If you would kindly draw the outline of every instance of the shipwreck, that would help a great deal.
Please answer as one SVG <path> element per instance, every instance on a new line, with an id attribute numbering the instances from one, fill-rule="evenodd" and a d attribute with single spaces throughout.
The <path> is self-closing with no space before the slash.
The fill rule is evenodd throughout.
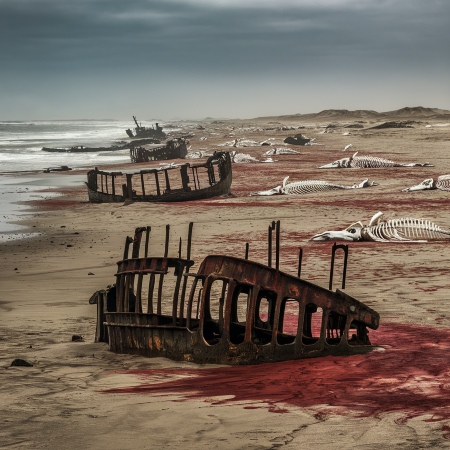
<path id="1" fill-rule="evenodd" d="M 193 223 L 189 224 L 186 256 L 182 257 L 182 244 L 181 237 L 177 257 L 168 257 L 170 226 L 166 225 L 166 236 L 163 256 L 149 256 L 150 227 L 136 228 L 134 237 L 126 238 L 123 260 L 118 261 L 114 284 L 93 294 L 89 302 L 97 305 L 96 342 L 108 342 L 110 351 L 196 362 L 236 365 L 289 360 L 330 355 L 345 355 L 368 352 L 373 349 L 368 336 L 368 329 L 376 329 L 379 324 L 379 314 L 341 290 L 332 291 L 335 250 L 343 249 L 345 257 L 342 284 L 344 289 L 348 250 L 348 246 L 333 245 L 329 290 L 301 278 L 301 248 L 297 276 L 282 272 L 279 268 L 280 221 L 272 223 L 268 230 L 268 263 L 264 264 L 248 260 L 248 243 L 244 258 L 222 255 L 209 255 L 200 264 L 197 271 L 192 271 L 191 247 Z M 272 263 L 272 232 L 276 233 L 275 264 Z"/>
<path id="2" fill-rule="evenodd" d="M 186 163 L 177 165 L 173 164 L 156 168 L 144 169 L 137 172 L 106 172 L 95 168 L 87 173 L 87 185 L 89 201 L 95 203 L 132 201 L 153 202 L 177 202 L 204 199 L 229 194 L 232 180 L 232 165 L 230 156 L 228 152 L 216 152 L 203 163 L 195 164 Z"/>
<path id="3" fill-rule="evenodd" d="M 134 121 L 136 125 L 135 129 L 135 133 L 130 129 L 126 130 L 127 135 L 131 138 L 148 138 L 165 139 L 167 135 L 163 132 L 163 128 L 156 122 L 155 127 L 144 127 L 139 124 L 135 116 L 133 116 Z"/>
<path id="4" fill-rule="evenodd" d="M 159 160 L 182 159 L 186 158 L 187 152 L 187 148 L 186 141 L 181 138 L 177 138 L 179 139 L 167 141 L 165 145 L 155 145 L 149 144 L 136 146 L 132 145 L 130 149 L 130 157 L 132 163 L 138 163 L 155 161 Z"/>

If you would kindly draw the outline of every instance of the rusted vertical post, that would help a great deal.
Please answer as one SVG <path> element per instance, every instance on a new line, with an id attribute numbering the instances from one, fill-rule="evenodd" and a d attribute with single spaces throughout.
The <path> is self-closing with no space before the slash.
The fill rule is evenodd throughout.
<path id="1" fill-rule="evenodd" d="M 169 244 L 170 234 L 170 226 L 168 223 L 166 226 L 165 247 L 164 256 L 166 258 L 168 255 Z"/>
<path id="2" fill-rule="evenodd" d="M 144 175 L 142 171 L 141 171 L 140 175 L 141 179 L 141 183 L 142 195 L 145 196 L 145 192 Z"/>
<path id="3" fill-rule="evenodd" d="M 189 224 L 188 235 L 187 250 L 187 254 L 186 259 L 190 261 L 191 253 L 192 238 L 193 222 L 190 222 Z"/>
<path id="4" fill-rule="evenodd" d="M 158 171 L 155 170 L 154 175 L 155 173 L 155 180 L 157 195 L 160 196 L 161 194 L 159 182 Z"/>
<path id="5" fill-rule="evenodd" d="M 133 241 L 132 252 L 132 258 L 139 258 L 140 248 L 142 236 L 142 234 L 145 229 L 144 227 L 138 227 L 135 229 L 135 233 Z"/>
<path id="6" fill-rule="evenodd" d="M 271 225 L 269 225 L 268 230 L 268 266 L 271 267 L 272 267 L 273 246 L 273 231 L 275 228 L 275 221 L 272 221 Z"/>
<path id="7" fill-rule="evenodd" d="M 145 255 L 146 259 L 148 257 L 149 241 L 150 236 L 151 228 L 152 227 L 148 226 L 146 228 L 146 232 L 145 249 Z"/>
<path id="8" fill-rule="evenodd" d="M 179 242 L 178 256 L 181 260 L 182 246 L 182 239 L 180 235 Z"/>
<path id="9" fill-rule="evenodd" d="M 245 260 L 248 260 L 249 252 L 249 243 L 246 243 L 245 252 Z"/>
<path id="10" fill-rule="evenodd" d="M 113 175 L 111 176 L 112 190 L 112 195 L 115 196 L 115 175 Z"/>
<path id="11" fill-rule="evenodd" d="M 271 267 L 272 267 L 272 228 L 270 225 L 268 228 L 268 266 Z"/>
<path id="12" fill-rule="evenodd" d="M 142 291 L 143 273 L 139 273 L 137 282 L 136 295 L 135 312 L 138 313 L 142 313 Z"/>
<path id="13" fill-rule="evenodd" d="M 187 276 L 185 275 L 185 271 L 189 270 L 189 265 L 183 267 L 183 276 L 184 276 L 181 294 L 179 304 L 179 309 L 180 325 L 184 317 L 184 308 L 186 292 L 187 284 Z M 188 230 L 187 251 L 186 260 L 189 261 L 191 256 L 191 246 L 192 236 L 193 222 L 190 222 Z"/>
<path id="14" fill-rule="evenodd" d="M 134 174 L 126 174 L 126 176 L 127 184 L 126 182 L 127 188 L 126 186 L 127 191 L 126 192 L 127 198 L 132 199 L 133 197 L 132 177 L 132 175 Z"/>
<path id="15" fill-rule="evenodd" d="M 166 186 L 166 191 L 169 192 L 171 190 L 169 177 L 168 175 L 168 171 L 166 168 L 164 171 Z"/>
<path id="16" fill-rule="evenodd" d="M 276 270 L 279 270 L 280 249 L 280 221 L 279 219 L 276 223 Z"/>
<path id="17" fill-rule="evenodd" d="M 155 275 L 156 274 L 152 273 L 150 274 L 148 290 L 147 309 L 147 313 L 149 314 L 153 314 L 153 298 L 155 279 Z"/>
<path id="18" fill-rule="evenodd" d="M 129 236 L 127 236 L 125 244 L 123 259 L 124 260 L 128 259 L 129 254 L 129 250 L 130 244 L 134 241 L 132 240 L 134 239 Z"/>
<path id="19" fill-rule="evenodd" d="M 338 249 L 342 249 L 344 252 L 344 266 L 343 270 L 342 289 L 346 288 L 345 287 L 346 272 L 347 268 L 348 250 L 348 245 L 340 244 L 336 244 L 336 242 L 335 242 L 332 248 L 332 254 L 330 272 L 329 286 L 329 290 L 332 290 L 333 279 L 334 269 L 335 258 L 335 254 Z"/>
<path id="20" fill-rule="evenodd" d="M 299 250 L 298 265 L 298 278 L 300 278 L 301 274 L 302 258 L 303 254 L 303 250 L 300 246 Z"/>

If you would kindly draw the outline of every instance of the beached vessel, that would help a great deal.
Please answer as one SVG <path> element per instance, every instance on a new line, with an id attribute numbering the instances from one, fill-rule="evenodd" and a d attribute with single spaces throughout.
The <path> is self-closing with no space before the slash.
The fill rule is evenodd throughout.
<path id="1" fill-rule="evenodd" d="M 368 328 L 375 329 L 379 326 L 379 314 L 340 290 L 332 291 L 332 277 L 335 251 L 344 247 L 345 255 L 343 289 L 345 285 L 345 272 L 348 253 L 348 246 L 333 246 L 330 287 L 327 289 L 300 278 L 300 257 L 298 277 L 279 271 L 279 238 L 280 222 L 276 223 L 276 265 L 272 268 L 271 253 L 267 265 L 248 260 L 248 244 L 245 258 L 222 255 L 208 255 L 195 273 L 189 271 L 195 262 L 190 259 L 193 223 L 189 225 L 186 258 L 181 256 L 181 237 L 178 257 L 168 257 L 169 225 L 166 229 L 165 251 L 163 257 L 148 256 L 150 227 L 137 228 L 134 238 L 127 237 L 123 261 L 117 262 L 116 283 L 104 290 L 98 291 L 89 299 L 91 304 L 97 304 L 97 318 L 96 341 L 109 342 L 110 350 L 119 353 L 130 353 L 153 357 L 165 357 L 199 363 L 242 364 L 289 360 L 330 355 L 345 355 L 368 352 L 373 349 L 368 336 Z M 139 251 L 144 231 L 146 235 L 144 252 Z M 269 252 L 272 248 L 272 225 L 269 229 Z M 132 243 L 132 252 L 129 258 L 129 248 Z"/>
<path id="2" fill-rule="evenodd" d="M 133 116 L 134 121 L 136 125 L 135 129 L 135 133 L 130 129 L 126 130 L 127 135 L 131 138 L 150 138 L 165 139 L 166 135 L 163 131 L 162 126 L 161 128 L 157 122 L 154 127 L 150 128 L 151 127 L 144 127 L 139 124 L 135 116 Z"/>
<path id="3" fill-rule="evenodd" d="M 89 201 L 93 203 L 134 201 L 151 202 L 175 202 L 188 201 L 209 198 L 229 194 L 232 180 L 232 165 L 230 156 L 228 152 L 217 152 L 203 163 L 192 165 L 188 163 L 176 165 L 172 164 L 156 168 L 140 170 L 139 172 L 130 173 L 101 171 L 96 168 L 87 172 L 87 184 Z"/>
<path id="4" fill-rule="evenodd" d="M 132 163 L 140 163 L 161 160 L 178 159 L 182 159 L 186 158 L 187 152 L 187 148 L 186 141 L 181 138 L 167 141 L 165 145 L 154 145 L 150 144 L 137 146 L 133 144 L 130 149 L 130 157 Z"/>
<path id="5" fill-rule="evenodd" d="M 117 145 L 106 147 L 90 147 L 79 145 L 81 146 L 75 146 L 64 148 L 56 148 L 42 147 L 42 151 L 48 152 L 67 153 L 78 153 L 99 152 L 114 151 L 126 149 L 130 147 L 130 144 L 125 144 L 123 145 Z"/>

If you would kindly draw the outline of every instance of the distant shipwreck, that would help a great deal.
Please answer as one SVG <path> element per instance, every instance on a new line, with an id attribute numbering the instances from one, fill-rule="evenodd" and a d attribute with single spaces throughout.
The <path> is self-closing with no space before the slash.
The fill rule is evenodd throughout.
<path id="1" fill-rule="evenodd" d="M 172 164 L 156 168 L 146 169 L 131 173 L 121 172 L 106 172 L 95 168 L 87 173 L 87 185 L 89 201 L 94 203 L 136 201 L 147 202 L 179 202 L 209 198 L 229 194 L 232 180 L 232 165 L 230 156 L 228 152 L 217 152 L 203 163 L 192 165 L 188 163 L 176 165 Z"/>
<path id="2" fill-rule="evenodd" d="M 157 145 L 153 144 L 141 145 L 132 145 L 130 149 L 130 157 L 132 163 L 140 163 L 160 160 L 181 159 L 186 158 L 187 152 L 186 140 L 180 138 L 167 141 L 165 145 Z"/>
<path id="3" fill-rule="evenodd" d="M 161 128 L 157 122 L 154 128 L 146 127 L 141 126 L 137 121 L 136 116 L 132 116 L 136 125 L 135 129 L 135 133 L 130 129 L 126 130 L 127 135 L 131 138 L 148 138 L 165 139 L 166 135 L 163 131 L 162 126 Z"/>
<path id="4" fill-rule="evenodd" d="M 221 255 L 208 255 L 195 273 L 190 271 L 195 262 L 191 258 L 191 247 L 193 223 L 189 224 L 186 258 L 181 255 L 181 237 L 177 257 L 168 257 L 170 226 L 166 226 L 165 250 L 163 256 L 150 256 L 149 247 L 151 226 L 136 228 L 134 238 L 127 237 L 123 259 L 117 263 L 116 284 L 93 294 L 89 302 L 97 305 L 96 342 L 108 342 L 111 351 L 195 362 L 237 365 L 289 360 L 330 355 L 347 355 L 367 352 L 373 349 L 368 336 L 368 328 L 375 329 L 379 326 L 379 314 L 340 290 L 331 291 L 335 250 L 343 249 L 345 254 L 342 288 L 345 288 L 345 275 L 348 252 L 348 246 L 333 245 L 329 290 L 300 278 L 301 252 L 297 277 L 279 270 L 280 221 L 269 226 L 268 241 L 268 265 L 248 260 L 248 243 L 245 258 Z M 276 234 L 275 266 L 272 268 L 272 240 L 273 230 Z M 145 245 L 140 246 L 145 233 Z"/>

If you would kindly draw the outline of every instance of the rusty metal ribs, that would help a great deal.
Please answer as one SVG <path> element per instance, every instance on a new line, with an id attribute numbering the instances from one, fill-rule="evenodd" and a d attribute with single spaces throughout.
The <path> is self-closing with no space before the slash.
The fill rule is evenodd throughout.
<path id="1" fill-rule="evenodd" d="M 181 256 L 181 239 L 177 257 L 168 257 L 169 225 L 167 229 L 164 256 L 148 256 L 150 228 L 137 228 L 134 238 L 127 238 L 124 259 L 117 263 L 116 283 L 113 287 L 98 292 L 91 297 L 91 303 L 97 303 L 98 315 L 96 340 L 109 342 L 110 350 L 120 353 L 135 353 L 151 357 L 160 356 L 199 363 L 247 364 L 322 356 L 331 354 L 342 355 L 367 352 L 373 348 L 368 337 L 368 328 L 377 329 L 380 315 L 341 290 L 331 291 L 333 267 L 330 273 L 330 290 L 279 270 L 280 221 L 269 226 L 268 265 L 233 256 L 209 255 L 201 263 L 197 271 L 190 272 L 194 262 L 190 259 L 192 235 L 192 222 L 189 227 L 186 257 Z M 272 231 L 276 233 L 275 267 L 272 267 Z M 139 257 L 142 233 L 146 234 L 144 255 Z M 333 246 L 333 266 L 334 252 L 344 246 Z M 345 252 L 345 268 L 348 254 L 348 248 Z M 131 258 L 127 255 L 132 244 Z M 298 273 L 300 274 L 301 256 Z"/>

